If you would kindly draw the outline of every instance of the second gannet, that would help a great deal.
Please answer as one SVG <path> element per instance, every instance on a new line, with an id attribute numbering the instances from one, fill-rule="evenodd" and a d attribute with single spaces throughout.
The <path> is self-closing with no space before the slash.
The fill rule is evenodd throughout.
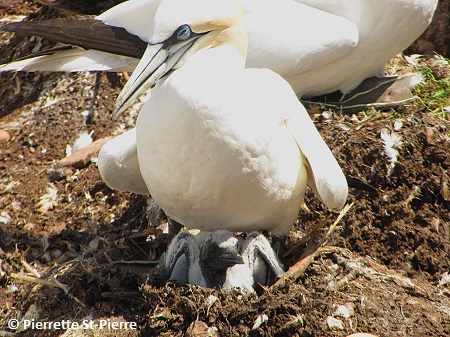
<path id="1" fill-rule="evenodd" d="M 346 180 L 340 167 L 290 86 L 282 77 L 270 70 L 245 68 L 247 49 L 247 35 L 243 9 L 237 1 L 223 0 L 163 0 L 157 9 L 153 20 L 147 50 L 117 100 L 116 113 L 121 113 L 143 92 L 152 89 L 152 94 L 139 113 L 136 129 L 137 154 L 141 175 L 151 195 L 170 218 L 187 227 L 210 231 L 221 229 L 236 231 L 271 230 L 274 238 L 282 238 L 288 234 L 296 218 L 308 184 L 329 209 L 338 210 L 345 205 L 348 190 Z"/>
<path id="2" fill-rule="evenodd" d="M 349 91 L 367 77 L 381 74 L 385 63 L 415 40 L 430 24 L 438 0 L 245 0 L 242 5 L 247 16 L 249 35 L 249 46 L 246 62 L 246 67 L 270 68 L 284 76 L 293 86 L 298 96 L 308 96 L 329 93 L 335 90 Z M 102 70 L 134 70 L 145 50 L 152 28 L 152 22 L 161 0 L 130 0 L 114 7 L 94 19 L 83 18 L 78 21 L 74 18 L 63 19 L 54 23 L 49 23 L 38 29 L 39 22 L 27 22 L 4 26 L 13 31 L 23 25 L 28 32 L 36 34 L 40 31 L 62 41 L 83 45 L 87 49 L 77 48 L 12 63 L 4 66 L 1 70 L 55 71 Z M 132 136 L 135 131 L 116 137 L 113 143 L 106 144 L 99 157 L 99 169 L 104 180 L 111 188 L 145 194 L 149 193 L 138 168 L 129 170 L 131 163 L 138 163 L 136 143 Z M 93 34 L 79 37 L 72 36 L 73 32 Z M 105 31 L 109 27 L 113 31 L 105 38 Z"/>
<path id="3" fill-rule="evenodd" d="M 246 15 L 249 38 L 248 56 L 246 62 L 247 67 L 272 69 L 290 82 L 299 97 L 321 95 L 340 90 L 347 93 L 354 89 L 365 79 L 372 76 L 381 76 L 386 62 L 406 48 L 423 33 L 430 23 L 437 5 L 438 0 L 242 0 Z M 43 36 L 50 39 L 84 47 L 44 54 L 31 59 L 26 59 L 0 67 L 0 71 L 13 70 L 36 71 L 77 71 L 88 70 L 133 71 L 145 50 L 155 13 L 161 0 L 130 0 L 116 6 L 96 17 L 74 17 L 36 22 L 17 22 L 0 28 L 4 30 L 21 32 L 26 34 Z"/>

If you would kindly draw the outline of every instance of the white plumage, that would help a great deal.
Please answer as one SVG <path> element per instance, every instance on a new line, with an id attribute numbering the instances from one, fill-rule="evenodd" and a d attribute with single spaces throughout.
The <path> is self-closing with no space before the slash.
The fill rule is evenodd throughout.
<path id="1" fill-rule="evenodd" d="M 421 35 L 430 23 L 437 5 L 438 0 L 242 0 L 243 6 L 246 14 L 249 37 L 249 47 L 246 67 L 270 68 L 288 80 L 293 87 L 298 96 L 320 95 L 338 90 L 348 92 L 355 88 L 365 79 L 372 76 L 381 76 L 386 62 L 406 48 Z M 90 50 L 78 49 L 63 51 L 51 55 L 41 56 L 33 60 L 24 60 L 4 66 L 2 70 L 47 71 L 73 71 L 90 70 L 133 71 L 138 63 L 138 59 Z M 161 0 L 130 0 L 114 7 L 100 15 L 96 19 L 114 27 L 123 27 L 130 33 L 140 37 L 143 41 L 148 42 L 154 16 Z"/>
<path id="2" fill-rule="evenodd" d="M 118 99 L 116 109 L 119 113 L 128 107 L 138 95 L 156 84 L 149 99 L 143 106 L 138 116 L 136 133 L 139 168 L 148 191 L 169 217 L 188 227 L 209 231 L 224 229 L 234 231 L 271 230 L 276 237 L 286 236 L 296 219 L 308 183 L 322 201 L 331 209 L 338 210 L 345 205 L 347 194 L 347 183 L 340 167 L 287 82 L 270 70 L 244 69 L 247 39 L 242 8 L 233 1 L 215 1 L 195 0 L 188 3 L 177 0 L 164 0 L 154 16 L 148 47 L 142 59 Z M 99 168 L 104 172 L 100 159 Z"/>
<path id="3" fill-rule="evenodd" d="M 416 39 L 430 23 L 438 0 L 243 0 L 243 6 L 247 19 L 249 42 L 246 63 L 246 67 L 269 68 L 277 72 L 289 82 L 298 96 L 312 96 L 339 90 L 347 93 L 367 77 L 382 75 L 384 64 Z M 169 205 L 186 192 L 196 193 L 190 188 L 173 193 L 178 183 L 176 176 L 171 177 L 175 165 L 186 172 L 187 168 L 180 164 L 169 165 L 167 157 L 181 155 L 185 160 L 191 158 L 192 151 L 202 152 L 195 145 L 187 150 L 188 143 L 178 140 L 178 144 L 172 143 L 172 151 L 159 153 L 155 151 L 149 152 L 144 156 L 155 155 L 152 164 L 149 159 L 142 169 L 137 156 L 138 150 L 133 135 L 136 131 L 130 131 L 103 147 L 99 157 L 99 169 L 104 180 L 111 188 L 145 194 L 150 193 L 140 172 L 146 171 L 147 180 L 151 179 L 167 186 L 173 192 L 167 192 L 171 201 L 165 208 L 178 208 L 179 213 L 186 212 L 176 205 Z M 91 70 L 135 70 L 139 60 L 133 58 L 78 48 L 3 66 L 3 70 L 55 70 L 68 71 Z M 103 13 L 97 19 L 111 26 L 120 27 L 148 42 L 155 34 L 155 17 L 160 4 L 166 2 L 159 0 L 130 0 Z M 282 195 L 292 194 L 292 200 L 300 200 L 299 195 L 303 195 L 304 183 L 293 186 L 295 165 L 284 168 L 284 172 L 273 170 L 274 166 L 280 167 L 286 164 L 265 164 L 257 146 L 244 148 L 246 152 L 240 154 L 252 159 L 240 168 L 251 172 L 253 167 L 263 167 L 266 172 L 278 172 L 265 178 L 258 172 L 254 171 L 259 181 L 257 188 L 266 189 L 267 184 L 280 192 L 267 202 L 271 203 Z M 242 110 L 260 109 L 264 113 L 244 116 L 254 121 L 242 125 L 259 123 L 264 124 L 270 109 L 266 108 L 267 102 L 259 99 L 267 94 L 275 96 L 269 86 L 271 81 L 279 81 L 271 74 L 260 81 L 229 80 L 228 86 L 219 81 L 215 83 L 216 89 L 235 87 L 238 96 L 241 90 L 251 96 L 249 87 L 253 88 L 253 95 L 257 97 L 255 105 L 245 106 L 245 102 L 240 106 Z M 312 147 L 313 141 L 307 140 L 302 143 L 298 136 L 294 135 L 296 142 L 301 145 L 303 154 L 308 153 L 308 158 L 317 178 L 310 185 L 325 202 L 337 193 L 330 183 L 334 178 L 325 178 L 332 170 L 327 168 L 328 164 L 334 162 Z M 202 170 L 204 164 L 198 164 L 199 170 L 190 167 L 195 174 L 186 184 L 216 188 L 225 186 L 227 177 L 225 169 L 221 182 L 202 182 L 201 176 L 216 175 L 220 162 L 216 154 L 215 169 Z M 184 122 L 193 122 L 190 116 L 180 114 L 181 120 L 177 119 L 174 110 L 169 110 L 173 122 L 166 123 L 166 132 L 189 138 L 192 134 L 199 139 L 203 137 L 184 128 Z M 267 160 L 280 160 L 287 157 L 293 146 L 277 138 L 286 155 L 282 155 L 268 147 L 265 154 Z M 141 142 L 142 146 L 165 146 L 165 137 L 155 138 L 145 126 L 141 132 L 146 140 Z M 221 201 L 210 195 L 201 196 L 213 206 L 225 200 L 238 200 L 233 197 L 240 194 L 238 189 L 234 193 L 222 195 Z M 161 176 L 151 178 L 153 170 L 149 165 L 157 163 L 157 156 L 165 156 L 167 152 L 166 164 L 159 168 Z M 157 123 L 167 122 L 168 116 L 151 116 L 152 124 L 141 123 L 154 128 L 151 133 L 161 133 Z M 241 124 L 236 118 L 245 118 L 237 113 L 230 121 L 230 130 L 215 130 L 215 132 L 241 132 L 234 127 Z M 165 107 L 163 100 L 178 101 L 166 89 L 166 94 L 153 100 L 162 102 L 158 106 Z M 280 99 L 276 110 L 281 112 L 293 99 L 288 97 L 286 102 Z M 333 209 L 341 205 L 345 191 L 335 199 L 341 201 L 328 205 Z M 249 137 L 259 131 L 254 128 L 244 130 Z M 196 127 L 196 131 L 207 131 L 200 122 Z M 160 194 L 159 199 L 168 199 L 154 188 L 152 193 Z M 278 115 L 278 122 L 283 122 L 285 111 Z M 273 142 L 265 134 L 259 141 Z M 256 203 L 263 201 L 250 198 L 245 202 Z M 148 137 L 154 137 L 158 143 L 148 141 Z M 199 90 L 209 91 L 210 87 L 206 85 Z M 302 123 L 297 116 L 289 119 Z M 265 83 L 265 78 L 271 76 L 275 78 Z M 197 77 L 197 73 L 191 72 L 191 76 Z M 185 150 L 176 154 L 178 148 Z M 184 180 L 180 173 L 178 180 Z M 192 2 L 186 1 L 187 8 Z M 200 14 L 201 8 L 195 7 Z M 247 82 L 247 87 L 240 83 Z M 178 220 L 183 217 L 175 215 Z M 218 214 L 217 219 L 224 216 Z"/>

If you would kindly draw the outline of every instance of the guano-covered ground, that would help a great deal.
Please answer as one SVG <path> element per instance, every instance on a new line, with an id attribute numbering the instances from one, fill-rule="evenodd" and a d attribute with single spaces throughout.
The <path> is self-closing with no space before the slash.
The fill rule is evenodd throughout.
<path id="1" fill-rule="evenodd" d="M 351 189 L 348 202 L 354 204 L 322 246 L 322 250 L 298 279 L 264 290 L 260 296 L 247 297 L 192 285 L 166 283 L 153 266 L 122 263 L 126 261 L 156 260 L 167 246 L 167 239 L 161 229 L 167 220 L 145 197 L 113 191 L 101 180 L 93 157 L 84 167 L 57 169 L 56 164 L 66 156 L 66 147 L 73 144 L 82 132 L 91 133 L 94 140 L 116 135 L 133 126 L 137 109 L 116 119 L 110 118 L 114 101 L 125 82 L 123 74 L 0 74 L 0 130 L 6 131 L 11 139 L 0 142 L 0 335 L 14 335 L 7 323 L 14 319 L 81 322 L 85 320 L 117 322 L 136 322 L 138 329 L 28 330 L 17 332 L 18 336 L 217 336 L 346 336 L 356 332 L 369 332 L 379 336 L 450 336 L 450 82 L 450 66 L 443 56 L 430 54 L 416 58 L 397 57 L 387 68 L 389 74 L 421 73 L 425 81 L 413 90 L 418 99 L 403 107 L 382 111 L 371 109 L 355 114 L 347 114 L 315 105 L 310 109 L 311 117 L 347 175 L 361 180 L 375 187 L 378 193 Z M 22 18 L 40 20 L 63 14 L 32 1 L 5 1 L 0 7 L 1 24 Z M 53 45 L 46 41 L 0 33 L 0 64 Z M 305 201 L 310 211 L 301 210 L 288 242 L 289 249 L 329 214 L 310 191 Z M 386 155 L 382 134 L 397 134 L 401 140 L 393 147 L 398 151 L 398 160 L 392 169 L 390 160 Z M 288 267 L 315 244 L 314 236 L 283 261 Z M 331 213 L 331 218 L 318 232 L 322 237 L 338 215 Z M 104 7 L 91 7 L 95 13 L 115 3 L 95 1 Z"/>

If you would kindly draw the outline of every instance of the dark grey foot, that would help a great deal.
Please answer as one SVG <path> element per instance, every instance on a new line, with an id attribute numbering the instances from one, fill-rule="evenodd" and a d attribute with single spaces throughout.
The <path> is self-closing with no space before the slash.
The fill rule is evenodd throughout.
<path id="1" fill-rule="evenodd" d="M 411 86 L 411 78 L 407 76 L 398 77 L 394 76 L 392 77 L 372 77 L 365 80 L 355 89 L 351 92 L 343 95 L 339 92 L 304 100 L 301 101 L 307 104 L 320 104 L 338 110 L 342 109 L 345 112 L 355 113 L 360 111 L 364 111 L 373 107 L 382 110 L 388 110 L 391 108 L 401 106 L 411 102 L 415 99 L 410 90 Z"/>
<path id="2" fill-rule="evenodd" d="M 286 236 L 280 236 L 272 235 L 272 248 L 279 260 L 282 261 L 282 257 L 285 251 L 285 246 Z M 275 275 L 273 268 L 268 268 L 266 285 L 270 285 L 274 283 L 279 279 L 279 275 Z"/>
<path id="3" fill-rule="evenodd" d="M 183 225 L 174 220 L 169 218 L 169 240 L 172 240 L 181 230 L 183 226 Z"/>
<path id="4" fill-rule="evenodd" d="M 280 260 L 282 259 L 282 255 L 284 254 L 284 249 L 286 238 L 286 236 L 279 236 L 273 235 L 272 238 L 272 247 L 274 251 Z"/>

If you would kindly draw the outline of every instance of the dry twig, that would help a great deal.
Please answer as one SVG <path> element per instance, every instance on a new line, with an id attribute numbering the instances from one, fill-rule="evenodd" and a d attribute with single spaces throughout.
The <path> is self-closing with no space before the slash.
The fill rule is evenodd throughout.
<path id="1" fill-rule="evenodd" d="M 337 218 L 333 224 L 332 224 L 324 237 L 318 240 L 314 240 L 318 233 L 317 230 L 323 226 L 323 220 L 318 224 L 309 235 L 311 244 L 309 244 L 297 263 L 290 267 L 288 271 L 273 285 L 275 286 L 284 286 L 288 280 L 295 280 L 299 278 L 307 269 L 311 264 L 313 262 L 314 258 L 321 254 L 326 254 L 335 253 L 341 250 L 339 247 L 323 247 L 323 245 L 334 231 L 338 224 L 350 209 L 354 203 L 350 204 L 351 205 L 346 205 Z M 325 221 L 329 219 L 327 218 Z"/>
<path id="2" fill-rule="evenodd" d="M 19 274 L 13 273 L 9 275 L 11 278 L 26 282 L 34 283 L 48 286 L 49 287 L 58 288 L 63 290 L 67 295 L 73 299 L 78 303 L 84 307 L 86 306 L 83 302 L 74 296 L 70 294 L 66 286 L 55 279 L 51 281 L 40 278 Z"/>

